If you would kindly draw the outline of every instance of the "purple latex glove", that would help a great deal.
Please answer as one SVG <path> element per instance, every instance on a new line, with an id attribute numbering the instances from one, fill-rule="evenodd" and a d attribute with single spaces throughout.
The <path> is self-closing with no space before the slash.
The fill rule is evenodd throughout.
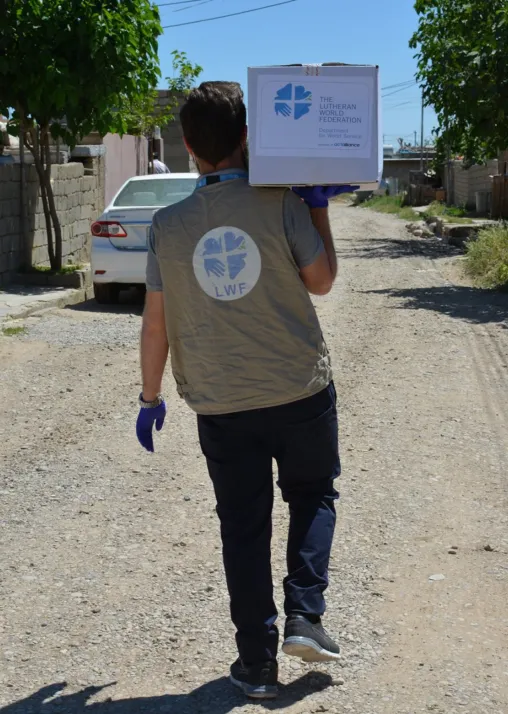
<path id="1" fill-rule="evenodd" d="M 166 404 L 163 400 L 159 406 L 150 408 L 141 408 L 137 419 L 136 428 L 136 432 L 139 443 L 149 452 L 154 452 L 153 435 L 153 429 L 154 423 L 158 432 L 162 429 L 166 415 L 167 409 Z"/>
<path id="2" fill-rule="evenodd" d="M 360 186 L 348 185 L 342 185 L 340 186 L 316 186 L 294 187 L 291 189 L 304 200 L 310 208 L 327 208 L 329 204 L 329 199 L 334 197 L 343 193 L 351 193 L 360 188 Z"/>

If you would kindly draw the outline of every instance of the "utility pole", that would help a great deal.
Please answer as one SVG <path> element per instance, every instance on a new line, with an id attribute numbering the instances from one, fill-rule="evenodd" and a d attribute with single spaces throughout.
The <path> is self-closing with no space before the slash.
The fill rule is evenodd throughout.
<path id="1" fill-rule="evenodd" d="M 414 143 L 413 145 L 416 149 L 417 143 L 417 132 L 415 129 L 414 134 Z"/>
<path id="2" fill-rule="evenodd" d="M 424 166 L 424 94 L 422 88 L 421 109 L 421 144 L 420 167 L 420 171 L 423 172 Z"/>

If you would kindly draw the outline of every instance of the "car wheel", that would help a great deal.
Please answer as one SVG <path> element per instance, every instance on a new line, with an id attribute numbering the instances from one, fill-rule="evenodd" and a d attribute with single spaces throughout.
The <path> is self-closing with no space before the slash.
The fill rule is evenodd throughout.
<path id="1" fill-rule="evenodd" d="M 119 299 L 119 294 L 120 290 L 119 286 L 113 283 L 94 283 L 94 295 L 97 302 L 102 305 L 113 304 L 117 304 Z"/>

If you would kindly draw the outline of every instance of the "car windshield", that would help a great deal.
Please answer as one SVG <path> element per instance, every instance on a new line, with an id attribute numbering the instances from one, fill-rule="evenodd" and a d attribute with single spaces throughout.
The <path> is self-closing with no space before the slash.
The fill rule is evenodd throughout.
<path id="1" fill-rule="evenodd" d="M 191 177 L 187 178 L 168 178 L 161 179 L 153 179 L 149 178 L 141 180 L 131 181 L 126 185 L 114 201 L 114 207 L 133 207 L 137 206 L 150 207 L 166 206 L 174 204 L 188 197 L 193 191 L 196 185 L 196 178 Z"/>

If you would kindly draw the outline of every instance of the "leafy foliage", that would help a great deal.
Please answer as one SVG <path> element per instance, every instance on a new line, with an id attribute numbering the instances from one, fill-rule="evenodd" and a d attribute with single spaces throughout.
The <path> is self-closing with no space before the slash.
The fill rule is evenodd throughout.
<path id="1" fill-rule="evenodd" d="M 173 110 L 173 105 L 169 105 L 165 107 L 160 106 L 158 99 L 158 92 L 154 89 L 144 95 L 136 96 L 130 103 L 128 107 L 125 111 L 126 119 L 127 133 L 137 136 L 144 136 L 148 138 L 152 136 L 154 131 L 157 126 L 162 128 L 174 119 Z"/>
<path id="2" fill-rule="evenodd" d="M 157 8 L 148 0 L 20 0 L 8 0 L 2 4 L 2 31 L 0 35 L 0 113 L 8 115 L 13 108 L 8 127 L 9 132 L 20 136 L 33 155 L 40 183 L 46 223 L 49 256 L 52 269 L 59 270 L 62 265 L 62 236 L 51 183 L 51 156 L 50 139 L 62 138 L 72 148 L 80 137 L 95 129 L 102 135 L 112 132 L 123 134 L 128 130 L 128 112 L 124 109 L 146 97 L 154 88 L 160 74 L 157 53 L 157 39 L 162 31 Z"/>
<path id="3" fill-rule="evenodd" d="M 475 281 L 478 286 L 489 288 L 508 288 L 508 228 L 503 226 L 481 230 L 477 240 L 469 242 L 467 248 L 466 271 Z"/>
<path id="4" fill-rule="evenodd" d="M 425 103 L 435 108 L 440 123 L 438 151 L 442 156 L 448 150 L 462 155 L 470 162 L 491 158 L 508 145 L 508 65 L 506 61 L 506 49 L 508 45 L 508 3 L 503 0 L 416 0 L 415 8 L 419 16 L 419 25 L 409 44 L 412 48 L 417 49 L 418 77 L 423 86 Z"/>
<path id="5" fill-rule="evenodd" d="M 149 137 L 153 135 L 154 130 L 157 126 L 163 128 L 174 120 L 174 110 L 178 105 L 178 97 L 189 92 L 202 71 L 202 67 L 192 64 L 188 59 L 185 52 L 172 51 L 174 78 L 167 78 L 168 86 L 174 97 L 166 107 L 159 104 L 157 90 L 152 90 L 144 95 L 137 95 L 131 102 L 127 111 L 127 119 L 128 133 Z"/>
<path id="6" fill-rule="evenodd" d="M 147 95 L 155 86 L 160 75 L 157 54 L 157 39 L 162 31 L 157 8 L 146 0 L 10 0 L 4 7 L 0 45 L 0 112 L 6 114 L 9 108 L 14 108 L 14 123 L 22 117 L 29 127 L 34 124 L 50 128 L 53 136 L 59 136 L 70 146 L 75 145 L 77 138 L 95 130 L 103 135 L 109 132 L 126 133 L 127 119 L 122 109 L 127 102 Z"/>
<path id="7" fill-rule="evenodd" d="M 464 207 L 458 206 L 448 206 L 443 202 L 433 201 L 427 208 L 423 215 L 426 217 L 430 217 L 441 216 L 446 217 L 461 218 L 467 216 L 467 211 Z"/>
<path id="8" fill-rule="evenodd" d="M 173 77 L 167 77 L 168 86 L 169 90 L 175 93 L 187 94 L 194 85 L 196 79 L 199 77 L 203 70 L 201 66 L 192 64 L 188 59 L 186 52 L 172 51 L 173 61 L 173 68 L 174 72 Z"/>

